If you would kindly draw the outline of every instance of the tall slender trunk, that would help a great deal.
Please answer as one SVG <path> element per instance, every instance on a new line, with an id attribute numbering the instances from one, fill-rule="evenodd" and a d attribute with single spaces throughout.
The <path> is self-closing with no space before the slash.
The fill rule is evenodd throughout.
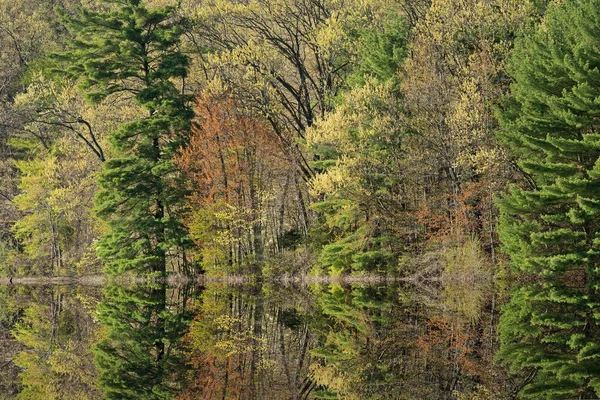
<path id="1" fill-rule="evenodd" d="M 260 355 L 259 343 L 262 336 L 262 319 L 264 311 L 263 299 L 261 294 L 262 288 L 259 284 L 253 291 L 256 299 L 256 301 L 252 318 L 252 345 L 251 356 L 250 377 L 251 381 L 250 386 L 250 399 L 258 399 L 259 394 L 257 388 L 259 381 L 256 376 L 258 372 L 258 363 Z"/>
<path id="2" fill-rule="evenodd" d="M 156 242 L 154 245 L 154 253 L 159 259 L 153 269 L 154 272 L 160 272 L 161 276 L 165 277 L 167 266 L 166 253 L 162 246 L 162 245 L 166 240 L 166 232 L 163 220 L 165 216 L 165 208 L 161 198 L 163 194 L 162 192 L 163 188 L 158 186 L 155 200 L 155 211 L 154 216 L 158 229 L 156 233 Z M 161 151 L 158 137 L 153 139 L 154 159 L 155 163 L 159 162 L 161 158 Z"/>

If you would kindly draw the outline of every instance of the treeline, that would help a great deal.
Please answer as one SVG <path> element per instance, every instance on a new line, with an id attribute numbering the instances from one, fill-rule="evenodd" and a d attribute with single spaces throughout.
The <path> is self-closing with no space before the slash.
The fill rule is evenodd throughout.
<path id="1" fill-rule="evenodd" d="M 269 274 L 318 272 L 326 273 L 418 271 L 436 274 L 447 251 L 466 252 L 478 263 L 498 263 L 497 212 L 493 199 L 510 181 L 526 186 L 532 179 L 497 140 L 498 122 L 494 110 L 512 82 L 506 66 L 516 38 L 530 34 L 545 11 L 545 2 L 502 0 L 299 1 L 164 1 L 86 2 L 26 0 L 2 3 L 2 46 L 1 106 L 0 261 L 3 274 L 86 274 L 105 269 L 109 274 L 208 271 L 216 274 L 249 272 Z M 413 254 L 424 254 L 433 270 L 414 266 Z"/>

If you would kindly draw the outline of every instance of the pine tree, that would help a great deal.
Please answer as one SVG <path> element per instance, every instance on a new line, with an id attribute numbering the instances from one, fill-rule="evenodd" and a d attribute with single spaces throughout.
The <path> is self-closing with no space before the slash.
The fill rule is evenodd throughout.
<path id="1" fill-rule="evenodd" d="M 519 164 L 529 179 L 529 188 L 515 188 L 500 200 L 501 218 L 499 233 L 506 253 L 510 256 L 512 268 L 526 275 L 531 283 L 518 290 L 505 308 L 501 323 L 502 348 L 499 356 L 515 371 L 529 371 L 535 378 L 524 388 L 522 395 L 528 398 L 584 398 L 600 394 L 600 299 L 598 295 L 600 258 L 600 137 L 599 130 L 600 96 L 600 5 L 600 0 L 568 0 L 550 5 L 543 21 L 534 33 L 516 43 L 510 71 L 515 81 L 500 113 L 503 139 L 519 158 Z"/>
<path id="2" fill-rule="evenodd" d="M 106 273 L 117 274 L 128 271 L 165 274 L 169 263 L 178 264 L 174 267 L 187 271 L 188 265 L 185 250 L 192 245 L 180 221 L 182 201 L 185 197 L 177 170 L 172 163 L 173 156 L 186 141 L 193 115 L 188 97 L 184 93 L 184 85 L 189 59 L 177 49 L 183 32 L 174 15 L 174 8 L 169 6 L 155 9 L 147 9 L 140 0 L 128 0 L 117 3 L 106 1 L 108 11 L 95 12 L 81 8 L 74 17 L 61 12 L 62 19 L 74 36 L 70 51 L 62 56 L 71 62 L 70 74 L 81 77 L 80 87 L 90 102 L 97 103 L 116 93 L 130 95 L 145 110 L 146 116 L 122 125 L 110 138 L 115 156 L 104 163 L 99 183 L 101 189 L 97 195 L 95 208 L 97 215 L 107 221 L 111 231 L 100 239 L 97 249 L 98 256 L 106 263 Z"/>

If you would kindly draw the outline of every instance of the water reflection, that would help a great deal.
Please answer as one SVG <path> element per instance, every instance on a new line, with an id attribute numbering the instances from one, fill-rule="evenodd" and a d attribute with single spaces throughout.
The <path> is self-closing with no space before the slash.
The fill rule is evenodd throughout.
<path id="1" fill-rule="evenodd" d="M 445 304 L 447 296 L 431 294 L 445 292 L 438 287 L 384 284 L 329 284 L 284 287 L 266 283 L 247 286 L 231 286 L 215 283 L 200 287 L 168 287 L 164 285 L 127 287 L 112 285 L 101 289 L 70 287 L 4 289 L 3 295 L 7 305 L 0 315 L 4 329 L 13 333 L 11 357 L 20 374 L 19 382 L 13 385 L 11 397 L 30 399 L 172 399 L 439 399 L 508 398 L 513 391 L 512 382 L 494 363 L 496 315 L 492 307 L 484 308 L 475 318 Z"/>
<path id="2" fill-rule="evenodd" d="M 309 378 L 310 355 L 308 351 L 316 346 L 315 334 L 308 329 L 313 307 L 312 298 L 302 291 L 290 288 L 277 291 L 259 285 L 248 288 L 236 288 L 212 285 L 206 288 L 198 302 L 197 314 L 190 327 L 187 339 L 189 361 L 193 367 L 188 376 L 188 387 L 179 398 L 186 399 L 304 399 L 309 395 L 314 385 Z"/>
<path id="3" fill-rule="evenodd" d="M 181 379 L 185 365 L 185 357 L 180 341 L 193 314 L 188 310 L 189 292 L 188 288 L 168 289 L 165 284 L 148 287 L 135 287 L 129 288 L 113 285 L 105 288 L 105 297 L 98 305 L 98 317 L 106 332 L 102 339 L 95 347 L 95 359 L 98 370 L 98 381 L 106 399 L 158 399 L 171 398 L 182 389 Z"/>
<path id="4" fill-rule="evenodd" d="M 3 347 L 5 354 L 2 372 L 3 376 L 18 373 L 18 379 L 5 393 L 7 398 L 17 397 L 23 399 L 92 399 L 101 398 L 101 392 L 96 383 L 96 370 L 91 349 L 99 338 L 100 326 L 94 316 L 96 305 L 100 297 L 100 292 L 91 288 L 63 287 L 53 286 L 51 287 L 3 287 L 0 296 L 3 337 L 6 338 Z"/>

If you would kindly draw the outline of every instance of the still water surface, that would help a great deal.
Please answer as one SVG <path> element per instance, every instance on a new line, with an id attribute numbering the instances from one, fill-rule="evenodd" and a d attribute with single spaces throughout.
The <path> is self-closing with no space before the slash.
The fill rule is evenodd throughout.
<path id="1" fill-rule="evenodd" d="M 482 296 L 474 286 L 446 288 L 435 285 L 373 283 L 290 285 L 263 283 L 243 286 L 214 283 L 203 286 L 28 286 L 0 286 L 1 367 L 0 398 L 47 399 L 299 399 L 442 399 L 485 398 L 486 394 L 512 392 L 511 381 L 493 359 L 497 347 L 495 295 Z"/>

